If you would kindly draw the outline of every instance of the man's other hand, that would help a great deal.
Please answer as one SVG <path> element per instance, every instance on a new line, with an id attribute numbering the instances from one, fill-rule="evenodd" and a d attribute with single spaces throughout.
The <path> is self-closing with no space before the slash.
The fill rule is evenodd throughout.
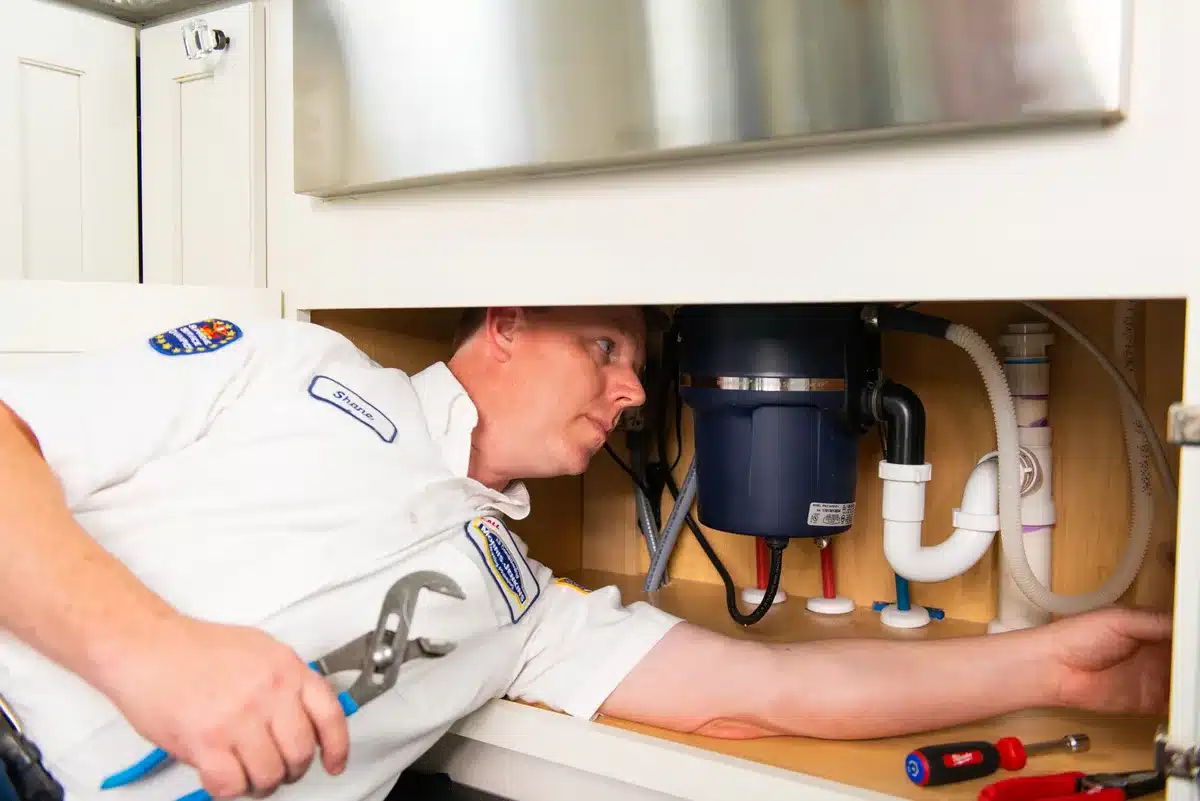
<path id="1" fill-rule="evenodd" d="M 289 648 L 258 629 L 209 623 L 183 617 L 173 618 L 145 653 L 131 654 L 112 693 L 116 705 L 141 735 L 198 771 L 205 790 L 217 799 L 249 795 L 264 798 L 284 783 L 296 782 L 307 772 L 319 743 L 325 770 L 336 775 L 344 769 L 349 747 L 347 722 L 332 687 Z"/>
<path id="2" fill-rule="evenodd" d="M 1170 615 L 1157 612 L 1112 608 L 1083 614 L 1059 621 L 1045 628 L 1052 659 L 1063 669 L 1060 679 L 1060 702 L 1065 706 L 1109 713 L 1162 714 L 1166 712 L 1170 686 L 1170 666 L 1172 621 Z"/>

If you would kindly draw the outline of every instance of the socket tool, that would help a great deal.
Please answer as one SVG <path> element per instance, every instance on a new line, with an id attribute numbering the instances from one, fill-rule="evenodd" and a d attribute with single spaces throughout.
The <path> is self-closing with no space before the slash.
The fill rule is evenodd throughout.
<path id="1" fill-rule="evenodd" d="M 1081 753 L 1090 750 L 1090 738 L 1085 734 L 1069 734 L 1055 740 L 1025 744 L 1017 737 L 1004 737 L 993 744 L 986 741 L 967 741 L 921 747 L 909 753 L 905 760 L 906 775 L 914 784 L 931 787 L 975 779 L 989 775 L 1001 769 L 1012 771 L 1025 767 L 1028 757 L 1053 752 Z"/>

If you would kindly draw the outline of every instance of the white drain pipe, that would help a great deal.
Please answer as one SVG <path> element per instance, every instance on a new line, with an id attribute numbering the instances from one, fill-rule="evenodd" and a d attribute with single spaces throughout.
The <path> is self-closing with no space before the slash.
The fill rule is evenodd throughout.
<path id="1" fill-rule="evenodd" d="M 1021 513 L 1024 547 L 1031 570 L 1039 582 L 1048 588 L 1051 584 L 1053 527 L 1057 519 L 1053 494 L 1052 429 L 1049 424 L 1048 409 L 1050 370 L 1047 348 L 1055 342 L 1048 323 L 1021 323 L 1008 326 L 1001 342 L 1005 349 L 1004 370 L 1016 411 L 1019 445 L 1027 456 L 1033 456 L 1033 475 L 1023 470 Z M 1010 571 L 1008 556 L 1001 541 L 997 615 L 989 624 L 989 632 L 995 633 L 1050 623 L 1051 615 L 1032 603 L 1015 583 Z M 1034 486 L 1025 489 L 1030 481 Z"/>
<path id="2" fill-rule="evenodd" d="M 901 465 L 880 461 L 879 475 L 883 482 L 882 516 L 884 521 L 884 552 L 889 565 L 901 578 L 920 583 L 938 583 L 967 573 L 986 553 L 1000 528 L 998 513 L 998 469 L 994 455 L 982 458 L 969 476 L 963 491 L 961 506 L 953 510 L 954 532 L 938 545 L 922 546 L 922 525 L 924 517 L 925 485 L 932 477 L 932 465 Z M 918 614 L 924 614 L 922 625 L 929 620 L 923 608 Z"/>

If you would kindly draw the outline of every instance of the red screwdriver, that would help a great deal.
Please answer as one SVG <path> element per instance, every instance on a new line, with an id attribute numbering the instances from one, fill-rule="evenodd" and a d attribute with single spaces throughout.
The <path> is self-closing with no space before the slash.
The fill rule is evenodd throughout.
<path id="1" fill-rule="evenodd" d="M 905 766 L 906 774 L 914 784 L 922 786 L 936 786 L 979 778 L 992 774 L 1001 768 L 1012 771 L 1024 768 L 1028 756 L 1058 751 L 1081 753 L 1090 749 L 1090 738 L 1085 734 L 1070 734 L 1055 740 L 1024 745 L 1017 737 L 1003 737 L 994 744 L 984 741 L 973 741 L 927 746 L 915 750 L 906 757 Z"/>

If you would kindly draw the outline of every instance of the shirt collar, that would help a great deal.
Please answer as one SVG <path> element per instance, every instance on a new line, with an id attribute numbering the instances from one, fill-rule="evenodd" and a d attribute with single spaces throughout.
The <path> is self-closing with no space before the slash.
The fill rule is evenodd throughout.
<path id="1" fill-rule="evenodd" d="M 411 380 L 425 417 L 429 434 L 441 453 L 444 461 L 453 474 L 470 482 L 474 493 L 488 499 L 502 512 L 513 519 L 524 519 L 530 512 L 530 498 L 526 485 L 520 481 L 514 481 L 502 492 L 495 491 L 468 477 L 472 433 L 479 422 L 478 411 L 465 389 L 444 362 L 437 362 L 414 375 Z"/>

